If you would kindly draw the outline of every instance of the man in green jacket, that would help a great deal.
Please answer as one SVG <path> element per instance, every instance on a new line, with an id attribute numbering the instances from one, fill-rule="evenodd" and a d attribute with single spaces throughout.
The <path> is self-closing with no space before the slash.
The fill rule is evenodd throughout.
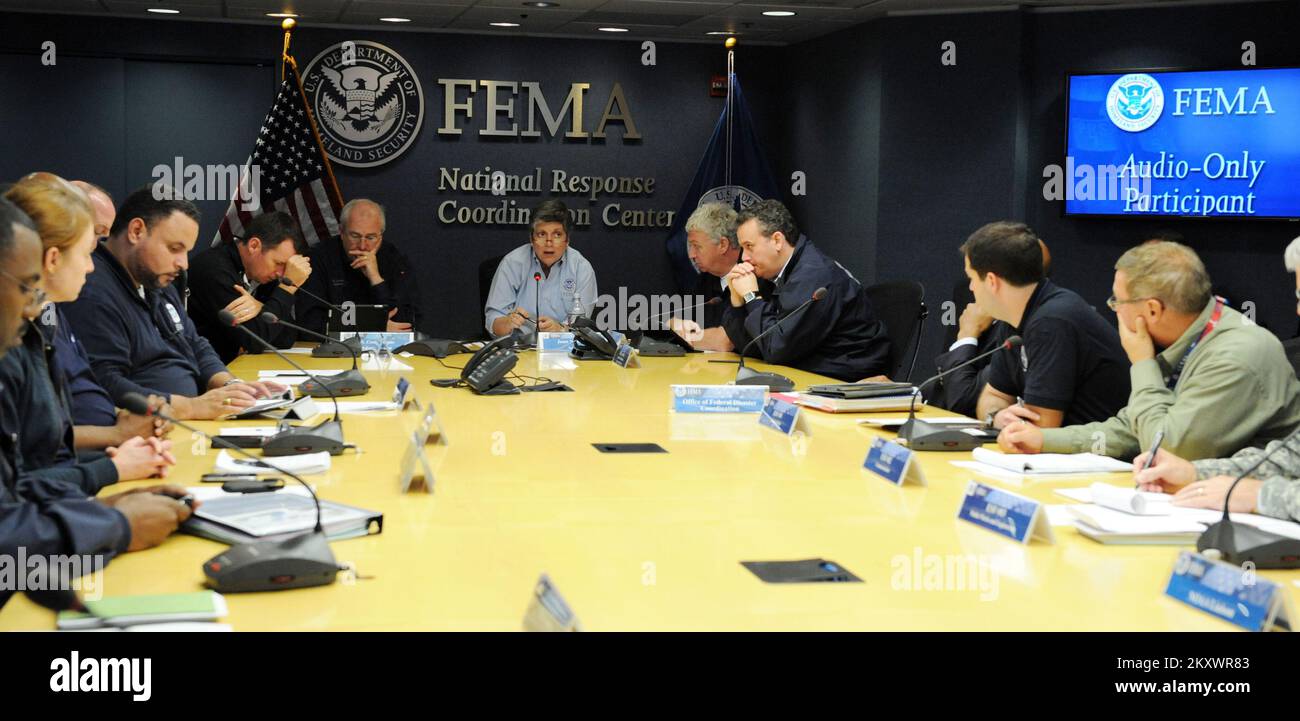
<path id="1" fill-rule="evenodd" d="M 1042 430 L 1025 421 L 1005 427 L 997 440 L 1002 450 L 1011 453 L 1055 452 L 1060 453 L 1092 452 L 1128 460 L 1150 447 L 1157 433 L 1164 431 L 1163 447 L 1174 455 L 1191 460 L 1227 457 L 1247 446 L 1261 446 L 1283 437 L 1300 424 L 1300 385 L 1277 337 L 1210 295 L 1211 281 L 1201 260 L 1192 249 L 1174 242 L 1150 242 L 1130 249 L 1117 261 L 1110 306 L 1117 314 L 1120 340 L 1130 361 L 1131 390 L 1127 406 L 1106 421 Z"/>

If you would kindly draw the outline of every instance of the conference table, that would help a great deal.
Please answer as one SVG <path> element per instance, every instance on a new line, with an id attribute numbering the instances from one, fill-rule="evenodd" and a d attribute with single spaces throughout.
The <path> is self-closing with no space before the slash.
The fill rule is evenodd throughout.
<path id="1" fill-rule="evenodd" d="M 412 427 L 410 411 L 344 416 L 344 435 L 359 449 L 334 458 L 330 471 L 308 477 L 322 498 L 383 512 L 382 533 L 332 543 L 338 561 L 355 566 L 357 575 L 328 586 L 268 593 L 227 594 L 228 622 L 236 631 L 408 630 L 519 631 L 540 574 L 547 574 L 586 630 L 1017 630 L 1229 630 L 1235 627 L 1163 596 L 1179 547 L 1105 546 L 1066 526 L 1054 527 L 1055 543 L 1019 544 L 956 517 L 972 471 L 951 465 L 970 453 L 918 453 L 928 484 L 896 486 L 862 470 L 863 460 L 876 431 L 857 423 L 866 415 L 803 412 L 808 431 L 788 436 L 760 425 L 755 414 L 689 414 L 670 411 L 672 384 L 728 384 L 736 374 L 733 353 L 641 358 L 641 368 L 622 368 L 609 361 L 566 362 L 530 351 L 521 353 L 517 373 L 562 381 L 574 391 L 491 396 L 429 385 L 430 378 L 454 378 L 470 356 L 397 358 L 412 371 L 366 371 L 372 392 L 358 400 L 388 400 L 399 377 L 408 377 L 421 404 L 434 403 L 448 443 L 427 446 L 434 476 L 433 493 L 403 493 L 399 487 L 399 465 Z M 202 589 L 202 563 L 224 548 L 215 542 L 179 533 L 152 549 L 115 558 L 102 575 L 104 595 L 175 593 Z M 827 558 L 861 578 L 861 583 L 765 584 L 740 562 Z M 179 460 L 167 481 L 194 487 L 217 456 L 180 428 L 170 434 Z M 1096 482 L 1129 484 L 1128 473 L 1064 480 L 982 481 L 1049 504 L 1070 503 L 1052 490 Z M 18 595 L 0 613 L 0 630 L 54 628 L 54 615 Z M 290 366 L 270 355 L 243 355 L 230 368 L 243 378 Z M 667 453 L 600 453 L 592 444 L 657 443 Z M 1281 582 L 1295 601 L 1298 571 L 1261 571 L 1260 576 Z M 801 388 L 829 379 L 790 369 L 753 363 L 786 374 Z M 346 368 L 344 361 L 297 355 L 294 360 L 317 370 Z M 211 421 L 196 424 L 208 431 L 268 421 Z M 952 415 L 926 407 L 921 417 Z M 106 494 L 144 483 L 111 486 Z"/>

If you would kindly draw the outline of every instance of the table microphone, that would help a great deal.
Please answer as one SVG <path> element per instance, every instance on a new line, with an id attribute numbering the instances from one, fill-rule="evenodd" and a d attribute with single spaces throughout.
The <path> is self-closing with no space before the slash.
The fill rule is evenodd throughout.
<path id="1" fill-rule="evenodd" d="M 912 395 L 907 422 L 900 427 L 897 433 L 898 438 L 908 440 L 908 446 L 914 450 L 970 450 L 979 445 L 978 439 L 963 430 L 937 427 L 919 420 L 915 416 L 916 401 L 925 386 L 967 366 L 1004 350 L 1015 350 L 1023 344 L 1022 336 L 1014 335 L 1009 337 L 1000 345 L 954 366 L 927 379 L 915 386 Z"/>
<path id="2" fill-rule="evenodd" d="M 334 404 L 334 417 L 313 427 L 302 426 L 292 427 L 285 422 L 280 432 L 266 439 L 261 448 L 265 456 L 282 456 L 327 451 L 332 455 L 340 455 L 345 447 L 337 397 L 329 385 L 323 383 L 320 378 L 309 372 L 250 329 L 238 323 L 232 312 L 224 309 L 218 312 L 219 322 L 240 330 L 263 345 L 268 350 L 315 382 L 328 392 Z"/>
<path id="3" fill-rule="evenodd" d="M 353 365 L 351 370 L 322 379 L 310 379 L 299 386 L 302 392 L 312 396 L 325 394 L 342 397 L 362 395 L 370 391 L 370 385 L 358 368 L 359 353 L 350 346 L 346 346 L 352 354 Z M 283 325 L 299 332 L 330 342 L 334 342 L 328 336 L 281 319 L 273 313 L 266 311 L 258 317 L 266 323 Z"/>
<path id="4" fill-rule="evenodd" d="M 344 569 L 336 561 L 322 527 L 322 513 L 319 500 L 311 486 L 297 475 L 253 455 L 220 437 L 214 437 L 185 422 L 151 406 L 143 394 L 128 392 L 122 396 L 122 405 L 133 414 L 161 418 L 200 436 L 219 446 L 252 460 L 260 466 L 292 478 L 306 487 L 315 505 L 316 521 L 314 529 L 279 540 L 258 540 L 233 545 L 202 565 L 208 586 L 221 593 L 269 591 L 333 584 L 338 572 Z"/>
<path id="5" fill-rule="evenodd" d="M 1290 434 L 1249 468 L 1235 478 L 1225 497 L 1222 519 L 1208 527 L 1197 540 L 1197 551 L 1210 558 L 1217 558 L 1236 565 L 1243 565 L 1248 562 L 1261 569 L 1291 569 L 1300 568 L 1300 540 L 1273 533 L 1245 524 L 1236 523 L 1230 519 L 1229 506 L 1232 493 L 1241 481 L 1256 470 L 1276 452 L 1286 446 L 1300 434 L 1300 428 Z"/>
<path id="6" fill-rule="evenodd" d="M 801 312 L 812 303 L 825 297 L 828 290 L 824 287 L 819 287 L 813 292 L 812 296 L 793 311 L 780 319 L 769 328 L 753 338 L 745 345 L 740 354 L 739 366 L 735 379 L 735 385 L 764 385 L 774 392 L 787 392 L 794 389 L 794 381 L 782 375 L 770 372 L 759 372 L 746 367 L 744 362 L 745 354 L 758 340 L 777 329 L 780 325 Z"/>
<path id="7" fill-rule="evenodd" d="M 359 339 L 355 336 L 346 341 L 333 339 L 329 339 L 313 350 L 313 357 L 344 357 L 352 354 L 354 350 L 360 351 Z M 308 297 L 324 305 L 341 316 L 347 314 L 345 309 L 307 290 L 301 285 L 296 284 L 285 276 L 281 276 L 278 281 L 280 285 L 294 288 Z M 342 346 L 342 350 L 337 350 L 338 346 Z"/>

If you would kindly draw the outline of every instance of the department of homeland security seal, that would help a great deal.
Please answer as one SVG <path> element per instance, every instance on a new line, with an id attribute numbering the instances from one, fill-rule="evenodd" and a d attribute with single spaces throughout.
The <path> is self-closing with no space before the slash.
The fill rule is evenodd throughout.
<path id="1" fill-rule="evenodd" d="M 1164 101 L 1162 88 L 1156 80 L 1148 74 L 1135 73 L 1122 76 L 1113 83 L 1107 94 L 1106 103 L 1107 114 L 1114 125 L 1127 132 L 1140 132 L 1152 126 L 1162 114 Z"/>
<path id="2" fill-rule="evenodd" d="M 344 63 L 344 43 L 333 45 L 319 54 L 309 63 L 303 77 L 303 89 L 315 116 L 325 150 L 333 161 L 350 167 L 374 167 L 391 161 L 411 146 L 420 129 L 424 112 L 424 101 L 421 85 L 410 64 L 388 46 L 368 41 L 352 41 L 355 51 L 354 62 Z"/>
<path id="3" fill-rule="evenodd" d="M 738 211 L 743 209 L 763 199 L 757 194 L 741 185 L 726 185 L 707 190 L 702 196 L 697 204 L 698 207 L 708 203 L 723 203 L 731 206 Z"/>

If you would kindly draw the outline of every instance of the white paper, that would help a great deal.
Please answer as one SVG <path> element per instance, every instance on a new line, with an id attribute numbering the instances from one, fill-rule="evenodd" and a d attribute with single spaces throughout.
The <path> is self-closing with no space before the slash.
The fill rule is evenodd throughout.
<path id="1" fill-rule="evenodd" d="M 1075 516 L 1089 525 L 1104 532 L 1134 535 L 1149 535 L 1191 533 L 1198 533 L 1205 530 L 1206 524 L 1180 516 L 1141 516 L 1092 505 L 1075 504 L 1068 507 Z"/>
<path id="2" fill-rule="evenodd" d="M 1172 495 L 1156 492 L 1144 492 L 1131 488 L 1125 488 L 1102 483 L 1094 483 L 1088 489 L 1093 503 L 1108 508 L 1138 515 L 1170 515 Z"/>
<path id="3" fill-rule="evenodd" d="M 1076 474 L 1118 472 L 1131 472 L 1132 464 L 1092 453 L 1068 454 L 1007 454 L 985 448 L 977 448 L 972 451 L 972 457 L 977 461 L 1015 472 L 1020 473 L 1051 474 Z"/>
<path id="4" fill-rule="evenodd" d="M 266 463 L 299 475 L 327 472 L 331 466 L 330 454 L 325 451 L 317 453 L 277 457 L 265 459 Z M 215 470 L 220 473 L 274 473 L 276 469 L 255 463 L 250 459 L 233 456 L 228 450 L 222 450 L 216 459 Z"/>
<path id="5" fill-rule="evenodd" d="M 223 427 L 219 429 L 219 435 L 233 437 L 268 437 L 274 435 L 278 432 L 278 426 L 270 425 L 272 426 L 252 426 L 230 427 Z"/>

